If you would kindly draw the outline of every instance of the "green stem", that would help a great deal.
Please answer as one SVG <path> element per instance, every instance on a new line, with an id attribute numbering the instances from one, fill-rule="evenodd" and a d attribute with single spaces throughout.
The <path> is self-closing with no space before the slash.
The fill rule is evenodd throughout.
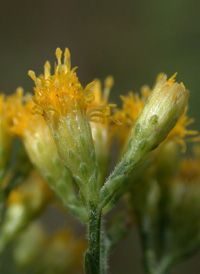
<path id="1" fill-rule="evenodd" d="M 108 257 L 110 249 L 110 242 L 105 233 L 104 229 L 101 229 L 101 252 L 100 256 L 101 260 L 100 263 L 100 273 L 102 274 L 106 274 L 108 269 Z"/>
<path id="2" fill-rule="evenodd" d="M 89 247 L 85 255 L 85 273 L 88 274 L 100 274 L 100 268 L 101 240 L 101 210 L 99 210 L 97 206 L 96 206 L 92 204 L 90 206 L 90 213 L 89 228 L 88 226 L 89 232 Z"/>

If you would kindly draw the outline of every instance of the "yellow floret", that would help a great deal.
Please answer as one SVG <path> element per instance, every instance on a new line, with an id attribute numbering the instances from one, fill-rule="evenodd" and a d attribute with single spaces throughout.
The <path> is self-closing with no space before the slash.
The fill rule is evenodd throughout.
<path id="1" fill-rule="evenodd" d="M 92 82 L 85 87 L 87 88 L 83 88 L 77 77 L 75 72 L 76 68 L 71 69 L 70 53 L 66 47 L 64 54 L 64 59 L 62 64 L 62 52 L 60 48 L 57 48 L 56 51 L 57 65 L 56 63 L 54 73 L 55 74 L 51 75 L 51 67 L 49 62 L 47 61 L 44 66 L 44 74 L 37 77 L 33 71 L 29 71 L 28 73 L 35 83 L 36 87 L 34 88 L 35 92 L 34 101 L 36 105 L 35 109 L 36 113 L 40 114 L 45 115 L 50 111 L 55 113 L 57 118 L 61 117 L 66 117 L 68 113 L 80 108 L 83 113 L 86 114 L 89 120 L 94 120 L 94 117 L 100 117 L 104 118 L 110 115 L 109 108 L 111 106 L 103 106 L 99 108 L 91 109 L 90 105 L 98 94 L 94 95 L 92 87 L 96 82 Z M 107 84 L 108 86 L 112 86 L 112 80 L 110 79 Z M 87 114 L 88 107 L 89 110 Z"/>
<path id="2" fill-rule="evenodd" d="M 7 108 L 8 110 L 6 115 L 10 132 L 21 137 L 24 137 L 27 132 L 31 131 L 31 128 L 35 126 L 33 125 L 39 123 L 40 119 L 42 119 L 38 116 L 39 115 L 35 116 L 32 114 L 32 110 L 34 106 L 34 104 L 31 98 L 31 97 L 30 93 L 24 96 L 24 92 L 22 88 L 21 87 L 16 90 L 16 93 L 11 96 L 10 95 L 7 99 Z"/>

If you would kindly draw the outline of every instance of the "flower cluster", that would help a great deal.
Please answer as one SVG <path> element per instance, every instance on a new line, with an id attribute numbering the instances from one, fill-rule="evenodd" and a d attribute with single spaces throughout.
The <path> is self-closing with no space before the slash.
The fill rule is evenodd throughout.
<path id="1" fill-rule="evenodd" d="M 200 247 L 199 223 L 199 215 L 193 212 L 199 212 L 200 204 L 195 198 L 195 194 L 200 192 L 199 179 L 199 148 L 195 148 L 196 158 L 179 160 L 179 146 L 185 153 L 187 141 L 195 142 L 200 140 L 198 131 L 187 128 L 195 121 L 187 116 L 189 92 L 182 82 L 175 82 L 176 73 L 168 79 L 164 73 L 158 75 L 154 87 L 142 86 L 140 94 L 129 92 L 127 96 L 121 96 L 122 109 L 109 102 L 109 95 L 114 83 L 113 76 L 106 77 L 103 86 L 97 78 L 84 88 L 77 77 L 76 68 L 71 68 L 70 52 L 66 47 L 63 57 L 61 49 L 57 47 L 55 68 L 53 74 L 48 60 L 44 66 L 44 73 L 37 76 L 31 69 L 28 73 L 34 82 L 34 95 L 26 93 L 20 88 L 11 96 L 0 95 L 0 210 L 3 220 L 0 226 L 0 252 L 4 251 L 9 244 L 16 239 L 23 230 L 28 229 L 18 240 L 12 256 L 19 265 L 27 267 L 27 262 L 33 266 L 34 260 L 39 260 L 41 269 L 45 269 L 46 273 L 76 273 L 81 260 L 82 253 L 86 246 L 82 239 L 77 243 L 71 231 L 64 232 L 60 231 L 49 238 L 37 228 L 31 226 L 32 222 L 58 197 L 62 205 L 79 221 L 88 225 L 88 249 L 85 254 L 85 274 L 94 274 L 107 273 L 107 254 L 126 232 L 127 227 L 122 218 L 117 218 L 106 235 L 101 226 L 103 216 L 122 196 L 136 216 L 143 241 L 145 265 L 148 273 L 164 273 L 172 263 Z M 12 154 L 12 147 L 16 137 L 20 138 L 23 157 Z M 118 153 L 113 162 L 117 165 L 109 175 L 112 148 L 115 144 L 119 144 Z M 41 254 L 40 250 L 45 250 L 44 246 L 48 246 L 48 254 Z M 35 245 L 32 240 L 32 233 L 35 240 Z"/>

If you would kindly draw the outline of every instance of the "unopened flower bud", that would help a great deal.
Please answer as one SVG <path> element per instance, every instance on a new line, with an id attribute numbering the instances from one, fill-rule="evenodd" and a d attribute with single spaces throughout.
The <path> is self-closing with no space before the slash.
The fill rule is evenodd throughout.
<path id="1" fill-rule="evenodd" d="M 135 124 L 133 132 L 133 137 L 132 141 L 135 150 L 139 150 L 142 156 L 159 145 L 167 136 L 183 113 L 187 105 L 189 93 L 186 89 L 182 83 L 175 82 L 175 78 L 176 74 L 174 74 L 167 82 L 167 76 L 165 75 L 157 82 L 151 94 L 147 100 Z"/>
<path id="2" fill-rule="evenodd" d="M 102 188 L 100 196 L 102 201 L 103 208 L 113 196 L 114 194 L 118 192 L 124 178 L 148 153 L 159 145 L 167 136 L 183 113 L 187 105 L 189 93 L 182 83 L 176 83 L 174 79 L 176 75 L 175 73 L 168 81 L 166 75 L 162 76 L 162 78 L 158 80 L 152 92 L 146 101 L 141 112 L 135 122 L 131 139 L 130 140 L 126 152 Z"/>

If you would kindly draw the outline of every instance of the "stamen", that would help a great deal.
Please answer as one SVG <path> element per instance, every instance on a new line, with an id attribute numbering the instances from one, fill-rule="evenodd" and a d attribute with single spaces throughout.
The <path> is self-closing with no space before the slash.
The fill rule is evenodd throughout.
<path id="1" fill-rule="evenodd" d="M 44 75 L 45 79 L 48 79 L 50 77 L 51 73 L 51 66 L 49 61 L 47 61 L 44 66 Z"/>
<path id="2" fill-rule="evenodd" d="M 58 66 L 61 66 L 61 63 L 62 51 L 60 48 L 57 48 L 55 53 L 56 55 L 56 57 L 58 61 Z"/>
<path id="3" fill-rule="evenodd" d="M 69 49 L 67 48 L 65 48 L 64 57 L 64 70 L 66 74 L 68 71 L 70 71 L 71 67 L 71 62 Z"/>
<path id="4" fill-rule="evenodd" d="M 173 74 L 173 75 L 168 79 L 169 80 L 164 83 L 164 87 L 166 85 L 172 86 L 174 84 L 175 80 L 176 77 L 178 73 L 177 72 Z M 184 85 L 183 84 L 183 86 L 184 86 Z"/>
<path id="5" fill-rule="evenodd" d="M 114 80 L 112 76 L 108 76 L 105 80 L 104 84 L 105 86 L 103 93 L 103 101 L 108 102 L 109 97 L 110 93 L 110 91 L 112 87 L 114 84 Z"/>
<path id="6" fill-rule="evenodd" d="M 37 100 L 35 103 L 39 106 L 46 112 L 50 115 L 50 111 L 53 111 L 62 116 L 66 115 L 71 111 L 77 108 L 81 108 L 86 115 L 87 110 L 90 109 L 87 115 L 88 117 L 95 112 L 100 113 L 107 117 L 110 115 L 110 107 L 114 107 L 115 105 L 105 105 L 109 94 L 109 90 L 113 83 L 112 77 L 108 77 L 105 82 L 105 89 L 108 89 L 105 93 L 106 100 L 102 101 L 102 95 L 97 102 L 95 99 L 95 92 L 94 87 L 97 81 L 94 81 L 88 84 L 84 90 L 75 73 L 76 67 L 71 70 L 70 52 L 67 47 L 65 50 L 63 63 L 62 60 L 62 50 L 58 47 L 55 52 L 57 60 L 57 64 L 55 64 L 55 73 L 51 76 L 51 67 L 49 62 L 46 62 L 44 66 L 44 75 L 37 77 L 33 71 L 29 71 L 29 75 L 35 82 L 35 97 Z M 43 113 L 40 108 L 39 113 L 43 114 L 47 119 L 47 113 Z M 99 106 L 100 104 L 104 105 L 99 108 L 92 108 L 94 106 Z M 94 101 L 93 106 L 88 106 Z"/>
<path id="7" fill-rule="evenodd" d="M 100 105 L 102 106 L 98 106 L 92 109 L 91 109 L 87 112 L 87 116 L 90 116 L 91 113 L 96 112 L 108 113 L 108 109 L 110 114 L 110 109 L 108 105 Z M 117 106 L 115 105 L 110 105 L 113 106 Z"/>
<path id="8" fill-rule="evenodd" d="M 31 70 L 30 71 L 29 69 L 28 74 L 35 83 L 37 78 L 35 72 Z"/>

